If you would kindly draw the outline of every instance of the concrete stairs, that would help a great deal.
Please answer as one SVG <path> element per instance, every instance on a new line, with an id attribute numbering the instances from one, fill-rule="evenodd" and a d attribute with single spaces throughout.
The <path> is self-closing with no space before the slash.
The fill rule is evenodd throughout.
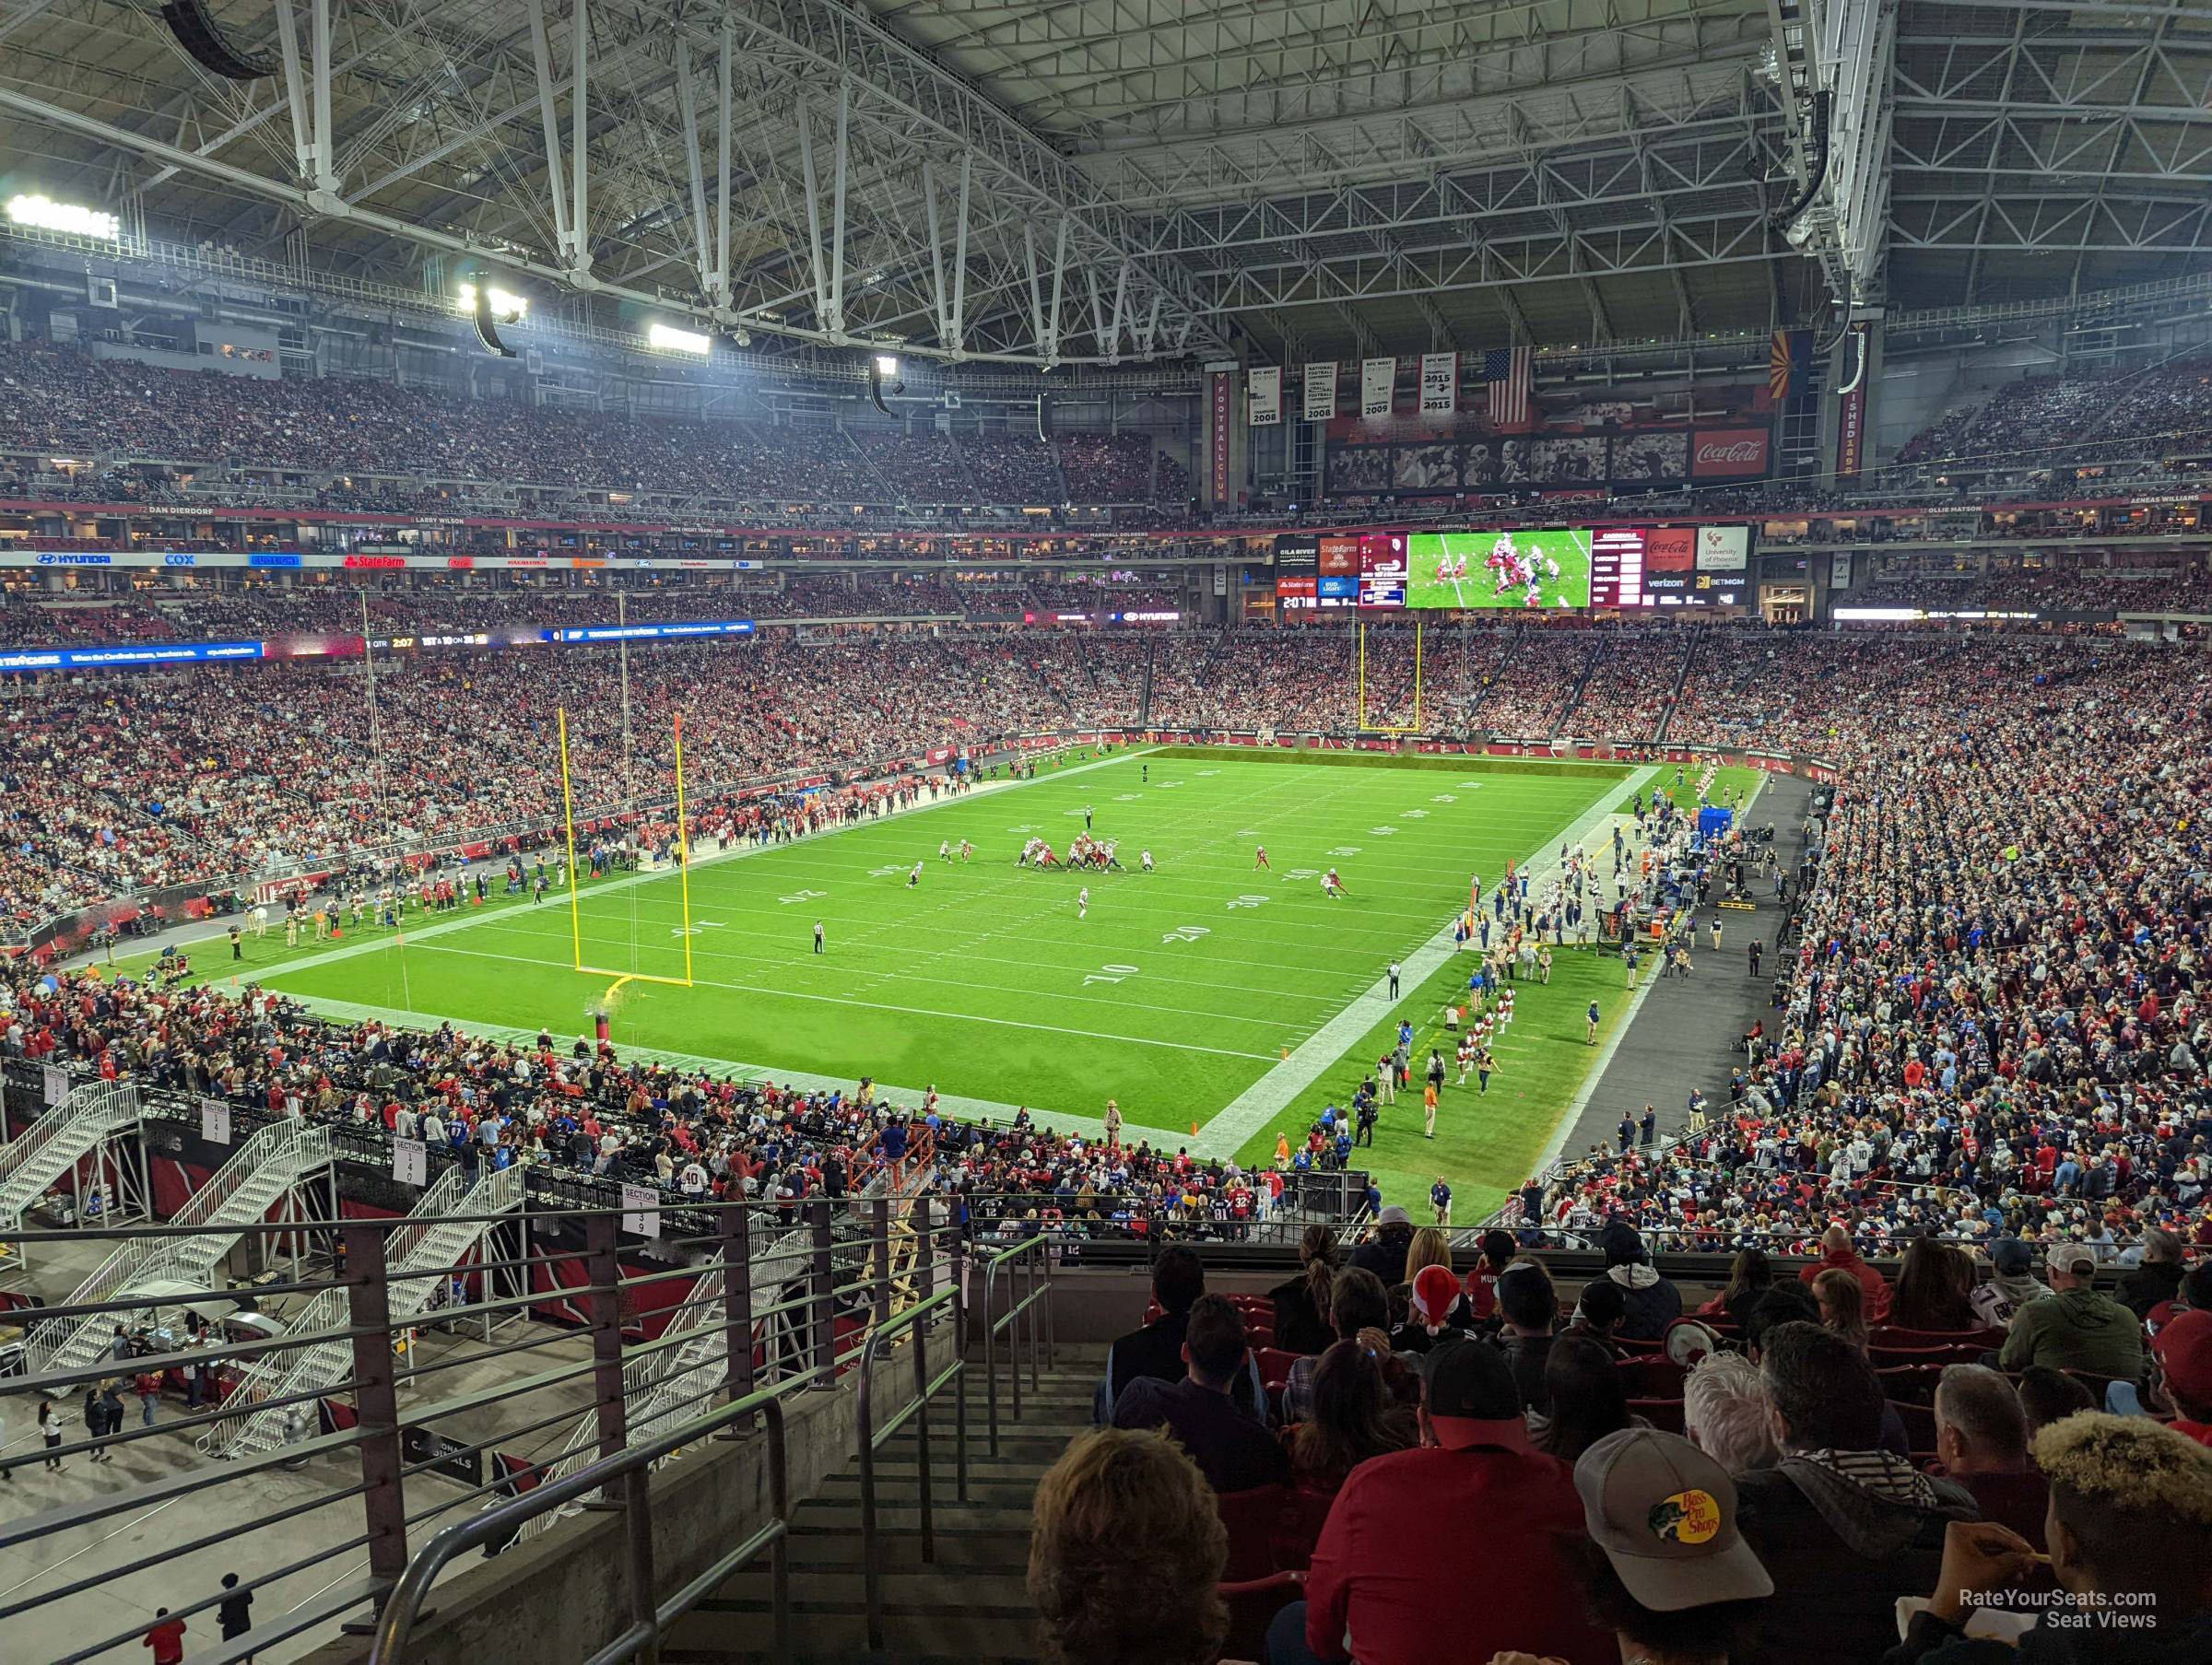
<path id="1" fill-rule="evenodd" d="M 1035 1615 L 1025 1587 L 1035 1485 L 1075 1436 L 1091 1427 L 1092 1394 L 1104 1365 L 1104 1347 L 1062 1347 L 1034 1392 L 1024 1383 L 1022 1418 L 1014 1423 L 1001 1378 L 999 1453 L 989 1453 L 980 1357 L 971 1354 L 969 1398 L 970 1482 L 966 1502 L 958 1499 L 949 1392 L 933 1402 L 932 1477 L 934 1560 L 924 1559 L 919 1507 L 919 1469 L 912 1426 L 884 1445 L 877 1458 L 877 1515 L 883 1569 L 884 1648 L 867 1647 L 860 1483 L 856 1460 L 795 1510 L 789 1547 L 794 1659 L 801 1665 L 1005 1665 L 1039 1658 Z M 764 1557 L 708 1598 L 677 1626 L 661 1656 L 665 1665 L 750 1665 L 774 1657 L 770 1569 Z"/>

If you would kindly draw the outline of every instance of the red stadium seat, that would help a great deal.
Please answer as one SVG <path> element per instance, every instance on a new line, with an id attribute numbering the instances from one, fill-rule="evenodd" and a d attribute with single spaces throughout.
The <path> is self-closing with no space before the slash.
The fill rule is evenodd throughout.
<path id="1" fill-rule="evenodd" d="M 1225 1582 L 1265 1577 L 1278 1570 L 1277 1545 L 1290 1513 L 1290 1488 L 1277 1484 L 1217 1495 L 1217 1507 L 1229 1534 L 1229 1554 L 1224 1574 Z"/>
<path id="2" fill-rule="evenodd" d="M 1639 1355 L 1621 1360 L 1617 1367 L 1625 1390 L 1630 1398 L 1681 1399 L 1687 1370 L 1664 1355 Z"/>
<path id="3" fill-rule="evenodd" d="M 1270 1346 L 1262 1346 L 1254 1349 L 1255 1361 L 1263 1385 L 1277 1387 L 1287 1382 L 1291 1367 L 1301 1355 Z"/>
<path id="4" fill-rule="evenodd" d="M 1936 1425 L 1932 1406 L 1892 1400 L 1888 1402 L 1895 1408 L 1904 1425 L 1908 1444 L 1912 1451 L 1933 1453 L 1936 1448 Z"/>

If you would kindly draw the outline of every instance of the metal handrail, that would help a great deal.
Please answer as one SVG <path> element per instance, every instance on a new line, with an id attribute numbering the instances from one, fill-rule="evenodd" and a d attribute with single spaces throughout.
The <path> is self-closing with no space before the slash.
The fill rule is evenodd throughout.
<path id="1" fill-rule="evenodd" d="M 650 1530 L 646 1470 L 680 1448 L 759 1414 L 765 1416 L 769 1447 L 771 1519 L 665 1601 L 655 1604 L 651 1589 L 629 1589 L 634 1622 L 592 1658 L 596 1662 L 625 1659 L 655 1646 L 663 1631 L 765 1549 L 772 1551 L 772 1609 L 778 1657 L 790 1653 L 787 1549 L 790 1508 L 784 1436 L 784 1400 L 815 1385 L 824 1367 L 815 1366 L 688 1421 L 651 1441 L 629 1447 L 567 1476 L 546 1480 L 527 1493 L 447 1525 L 415 1554 L 378 1615 L 369 1665 L 400 1665 L 431 1586 L 456 1555 L 515 1535 L 535 1518 L 608 1489 L 620 1480 L 625 1509 L 636 1511 L 630 1531 Z M 636 1562 L 628 1561 L 625 1579 L 636 1577 Z"/>
<path id="2" fill-rule="evenodd" d="M 954 1265 L 947 1286 L 872 1329 L 859 1356 L 856 1393 L 857 1454 L 860 1471 L 862 1554 L 867 1644 L 873 1651 L 884 1647 L 881 1549 L 877 1522 L 875 1460 L 876 1448 L 911 1422 L 915 1425 L 921 1556 L 924 1563 L 935 1562 L 928 1401 L 948 1384 L 955 1386 L 957 1496 L 964 1503 L 968 1496 L 967 1401 L 964 1346 L 965 1303 L 959 1269 Z M 873 1375 L 879 1349 L 912 1330 L 914 1398 L 878 1430 L 874 1422 Z M 953 1357 L 934 1378 L 929 1374 L 924 1319 L 948 1305 L 953 1318 Z"/>
<path id="3" fill-rule="evenodd" d="M 1052 1269 L 1051 1238 L 1038 1236 L 992 1255 L 984 1261 L 984 1368 L 989 1453 L 994 1459 L 1000 1453 L 996 1370 L 996 1338 L 1002 1331 L 1008 1331 L 1011 1370 L 1011 1419 L 1018 1421 L 1021 1415 L 1021 1378 L 1018 1324 L 1041 1301 L 1044 1304 L 1043 1349 L 1046 1363 L 1051 1363 L 1053 1349 L 1049 1296 Z M 1010 1281 L 1026 1275 L 1022 1257 L 1035 1253 L 1035 1260 L 1025 1263 L 1030 1285 L 1026 1294 L 1011 1298 L 1006 1313 L 994 1316 L 995 1278 L 1002 1266 L 1015 1265 Z M 1041 1387 L 1039 1354 L 1040 1320 L 1029 1318 L 1031 1391 Z"/>
<path id="4" fill-rule="evenodd" d="M 329 1163 L 329 1131 L 323 1125 L 283 1121 L 261 1129 L 174 1213 L 169 1225 L 186 1228 L 221 1225 L 260 1219 L 268 1205 L 309 1169 Z M 177 1238 L 134 1237 L 124 1242 L 71 1294 L 70 1304 L 107 1300 L 163 1276 L 198 1284 L 205 1284 L 235 1238 L 218 1234 Z M 34 1324 L 26 1336 L 26 1358 L 34 1372 L 69 1362 L 77 1343 L 94 1331 L 90 1319 L 56 1319 Z M 265 1198 L 261 1195 L 263 1183 L 273 1177 L 277 1184 Z M 234 1207 L 241 1197 L 252 1198 L 252 1205 Z"/>
<path id="5" fill-rule="evenodd" d="M 29 1125 L 18 1138 L 0 1146 L 0 1219 L 17 1220 L 53 1179 L 45 1178 L 28 1188 L 16 1183 L 25 1174 L 41 1172 L 40 1156 L 58 1143 L 73 1135 L 87 1135 L 87 1143 L 76 1155 L 112 1131 L 137 1119 L 141 1112 L 136 1086 L 134 1083 L 94 1080 L 75 1084 L 64 1099 Z M 57 1178 L 76 1159 L 75 1155 L 64 1159 L 53 1176 Z"/>

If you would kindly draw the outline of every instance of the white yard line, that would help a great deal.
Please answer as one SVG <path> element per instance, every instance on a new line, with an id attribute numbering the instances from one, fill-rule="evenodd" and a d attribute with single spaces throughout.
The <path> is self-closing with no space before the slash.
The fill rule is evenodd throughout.
<path id="1" fill-rule="evenodd" d="M 1381 977 L 1277 1064 L 1208 1120 L 1190 1143 L 1195 1155 L 1228 1156 L 1279 1116 L 1285 1108 L 1402 1003 L 1390 996 L 1388 977 Z M 1602 798 L 1555 842 L 1577 846 L 1598 826 L 1611 822 L 1618 797 L 1641 791 L 1657 776 L 1661 766 L 1648 766 L 1608 786 Z M 1447 921 L 1425 943 L 1406 955 L 1401 963 L 1402 987 L 1418 988 L 1451 958 L 1457 947 L 1453 939 L 1453 921 Z M 1532 892 L 1559 868 L 1554 840 L 1548 839 L 1526 862 Z"/>
<path id="2" fill-rule="evenodd" d="M 1024 786 L 1040 785 L 1155 752 L 1160 748 L 1152 746 L 1118 751 L 1114 756 L 1038 777 L 1036 780 L 996 780 L 981 782 L 968 792 L 947 794 L 935 801 L 821 829 L 789 843 L 742 843 L 728 850 L 700 854 L 695 839 L 692 863 L 694 870 L 803 847 L 816 840 L 859 830 L 888 820 L 924 813 Z M 509 903 L 487 913 L 465 910 L 460 917 L 417 928 L 402 926 L 398 932 L 364 938 L 318 955 L 289 961 L 265 973 L 270 979 L 340 962 L 405 942 L 410 945 L 446 935 L 522 909 L 519 903 Z M 591 898 L 677 875 L 680 869 L 672 866 L 624 875 L 592 885 Z M 566 892 L 548 892 L 548 906 L 566 906 Z M 219 932 L 195 941 L 218 944 L 227 939 Z"/>
<path id="3" fill-rule="evenodd" d="M 720 1074 L 760 1077 L 811 1092 L 853 1091 L 855 1078 L 780 1068 L 639 1045 L 619 1044 L 624 1057 L 654 1060 L 680 1069 Z M 405 1028 L 419 1026 L 425 1015 L 321 996 L 300 996 L 302 1003 L 330 1018 L 351 1023 L 374 1022 Z M 940 1111 L 958 1120 L 1010 1121 L 1021 1107 L 949 1094 L 940 1094 Z M 535 1049 L 540 1030 L 454 1021 L 466 1034 L 511 1045 Z M 926 1086 L 901 1086 L 877 1082 L 878 1093 L 896 1101 L 911 1100 L 917 1108 L 926 1096 Z M 1054 1116 L 1049 1119 L 1054 1128 L 1078 1127 L 1081 1119 Z M 1102 1133 L 1102 1126 L 1093 1120 L 1084 1131 Z M 1032 1111 L 1041 1122 L 1047 1119 Z"/>

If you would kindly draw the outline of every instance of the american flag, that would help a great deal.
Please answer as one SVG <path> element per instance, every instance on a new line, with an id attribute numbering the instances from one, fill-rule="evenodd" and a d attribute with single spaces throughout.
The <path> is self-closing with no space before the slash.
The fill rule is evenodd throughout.
<path id="1" fill-rule="evenodd" d="M 1532 420 L 1532 349 L 1524 346 L 1488 351 L 1484 355 L 1484 378 L 1487 384 L 1487 415 L 1492 424 L 1499 427 L 1524 426 Z"/>

